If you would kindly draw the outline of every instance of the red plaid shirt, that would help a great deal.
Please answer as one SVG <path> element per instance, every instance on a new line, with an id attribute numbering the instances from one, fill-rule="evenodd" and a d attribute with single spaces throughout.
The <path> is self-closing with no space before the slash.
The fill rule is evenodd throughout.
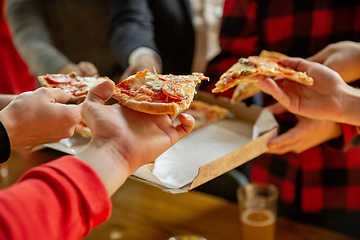
<path id="1" fill-rule="evenodd" d="M 210 91 L 221 74 L 236 62 L 239 58 L 258 54 L 263 49 L 281 52 L 290 56 L 306 58 L 313 55 L 331 43 L 347 40 L 360 42 L 360 1 L 342 1 L 320 0 L 311 1 L 279 0 L 226 0 L 225 3 L 220 37 L 221 53 L 210 63 L 206 74 L 210 77 L 211 83 L 202 86 L 203 90 Z M 252 161 L 252 181 L 273 182 L 280 190 L 280 200 L 283 206 L 293 207 L 297 205 L 299 214 L 308 213 L 322 214 L 329 211 L 354 212 L 358 213 L 357 223 L 360 218 L 360 147 L 353 148 L 345 153 L 341 151 L 341 144 L 350 141 L 356 134 L 355 127 L 342 124 L 343 140 L 335 149 L 326 143 L 298 154 L 290 153 L 279 156 L 265 154 Z M 294 117 L 290 119 L 278 115 L 280 126 L 293 125 L 297 122 Z M 233 89 L 221 94 L 228 97 L 232 95 Z M 270 103 L 265 98 L 265 104 Z"/>

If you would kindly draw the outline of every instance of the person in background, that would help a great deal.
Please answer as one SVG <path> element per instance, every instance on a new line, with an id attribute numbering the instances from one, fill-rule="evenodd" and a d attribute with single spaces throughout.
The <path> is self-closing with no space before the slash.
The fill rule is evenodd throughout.
<path id="1" fill-rule="evenodd" d="M 104 105 L 106 100 L 110 98 L 114 89 L 114 83 L 110 81 L 105 81 L 91 90 L 81 108 L 81 114 L 88 124 L 93 134 L 90 143 L 74 156 L 69 155 L 34 168 L 25 173 L 16 184 L 0 192 L 0 239 L 74 239 L 80 239 L 84 237 L 95 227 L 107 220 L 111 213 L 111 196 L 137 168 L 152 161 L 179 140 L 189 134 L 193 127 L 195 121 L 190 115 L 184 114 L 179 115 L 181 123 L 174 127 L 170 121 L 176 116 L 143 114 L 118 105 Z M 43 89 L 35 92 L 21 95 L 0 112 L 1 120 L 6 127 L 0 131 L 1 140 L 8 135 L 11 145 L 14 141 L 13 128 L 9 126 L 7 119 L 19 114 L 18 104 L 27 98 L 31 104 L 44 105 L 37 101 L 32 101 Z M 28 119 L 18 118 L 16 125 L 21 128 L 32 125 L 35 118 Z M 17 135 L 16 142 L 21 142 L 21 136 Z M 50 89 L 44 89 L 46 93 L 55 92 Z M 67 94 L 62 93 L 65 100 Z M 79 106 L 67 106 L 69 107 L 79 108 Z M 38 120 L 43 116 L 39 115 Z M 22 104 L 27 105 L 27 101 Z M 53 111 L 57 107 L 53 106 Z"/>
<path id="2" fill-rule="evenodd" d="M 6 0 L 1 0 L 0 3 L 0 60 L 1 58 L 0 67 L 0 72 L 2 73 L 2 77 L 0 83 L 0 94 L 19 94 L 26 91 L 34 91 L 36 84 L 35 78 L 29 73 L 27 66 L 19 55 L 16 49 L 13 44 L 11 36 L 9 31 L 8 24 L 6 18 Z"/>
<path id="3" fill-rule="evenodd" d="M 71 72 L 75 72 L 80 76 L 107 76 L 116 81 L 119 75 L 118 70 L 118 65 L 110 50 L 107 39 L 109 24 L 109 10 L 108 1 L 73 1 L 19 0 L 9 0 L 7 8 L 9 25 L 13 36 L 14 42 L 21 55 L 29 66 L 31 73 L 36 76 L 43 75 L 48 73 L 52 74 L 56 73 L 67 74 Z"/>
<path id="4" fill-rule="evenodd" d="M 144 69 L 155 70 L 159 73 L 180 75 L 178 74 L 189 74 L 191 71 L 192 62 L 194 54 L 195 36 L 192 20 L 192 12 L 189 0 L 178 0 L 174 1 L 160 0 L 153 1 L 143 0 L 110 0 L 111 19 L 110 36 L 110 45 L 124 73 L 122 79 Z"/>
<path id="5" fill-rule="evenodd" d="M 307 118 L 284 111 L 277 111 L 273 109 L 280 126 L 280 135 L 270 142 L 271 149 L 251 162 L 251 181 L 270 182 L 276 185 L 280 191 L 279 214 L 285 216 L 360 237 L 360 226 L 357 221 L 360 217 L 360 198 L 357 190 L 360 186 L 360 181 L 355 176 L 360 169 L 360 165 L 355 160 L 360 154 L 360 147 L 354 147 L 343 153 L 342 147 L 357 135 L 356 127 L 350 125 L 337 123 L 333 121 Z M 360 2 L 356 1 L 339 2 L 330 0 L 307 1 L 291 1 L 225 0 L 220 37 L 221 53 L 210 62 L 206 74 L 211 80 L 210 84 L 205 83 L 201 86 L 201 90 L 211 91 L 219 77 L 241 57 L 247 57 L 251 55 L 258 55 L 262 49 L 280 52 L 291 57 L 312 58 L 311 60 L 328 64 L 328 59 L 335 55 L 329 54 L 325 59 L 321 59 L 319 52 L 326 50 L 330 44 L 336 43 L 344 46 L 351 42 L 360 42 Z M 275 102 L 270 96 L 263 95 L 263 105 L 268 106 Z M 335 70 L 337 65 L 342 63 L 340 59 L 330 64 Z M 221 95 L 231 97 L 232 89 Z M 351 83 L 355 86 L 359 83 L 355 81 Z"/>
<path id="6" fill-rule="evenodd" d="M 192 72 L 203 72 L 209 59 L 219 52 L 218 37 L 222 12 L 223 0 L 208 0 L 202 1 L 190 0 L 178 0 L 174 1 L 158 0 L 153 1 L 143 0 L 128 0 L 124 1 L 112 0 L 110 2 L 111 17 L 110 42 L 112 49 L 124 72 L 121 79 L 125 79 L 126 77 L 144 69 L 148 69 L 152 72 L 154 67 L 156 72 L 167 74 L 189 74 Z"/>

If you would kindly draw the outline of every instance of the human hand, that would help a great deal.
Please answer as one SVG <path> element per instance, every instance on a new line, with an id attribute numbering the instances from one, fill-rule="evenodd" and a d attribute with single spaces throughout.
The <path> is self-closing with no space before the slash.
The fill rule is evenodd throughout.
<path id="1" fill-rule="evenodd" d="M 58 73 L 61 74 L 68 74 L 72 72 L 75 72 L 78 76 L 87 77 L 99 76 L 98 70 L 93 63 L 85 61 L 83 61 L 77 64 L 68 64 L 61 68 Z"/>
<path id="2" fill-rule="evenodd" d="M 311 148 L 335 138 L 339 137 L 343 133 L 339 124 L 329 120 L 316 120 L 299 116 L 296 116 L 298 120 L 297 125 L 286 132 L 275 138 L 270 141 L 268 145 L 269 149 L 267 153 L 272 154 L 284 154 L 290 152 L 300 153 Z M 271 111 L 275 114 L 280 114 L 286 109 L 281 107 L 277 102 L 274 106 L 270 106 L 269 109 Z"/>
<path id="3" fill-rule="evenodd" d="M 194 125 L 194 121 L 193 117 L 187 114 L 180 114 L 179 118 L 181 123 L 175 127 L 170 123 L 175 116 L 163 115 L 154 115 L 138 112 L 125 107 L 121 107 L 119 104 L 109 105 L 104 105 L 107 99 L 111 97 L 115 84 L 111 81 L 106 81 L 93 88 L 82 105 L 81 113 L 91 130 L 93 135 L 89 144 L 79 153 L 76 156 L 86 161 L 96 170 L 103 181 L 110 194 L 114 193 L 121 184 L 134 172 L 141 166 L 147 163 L 154 161 L 157 157 L 182 138 L 189 134 Z"/>
<path id="4" fill-rule="evenodd" d="M 356 80 L 360 79 L 360 43 L 349 41 L 341 41 L 343 42 L 334 43 L 329 45 L 320 51 L 316 54 L 308 58 L 307 60 L 317 62 L 323 64 L 339 73 L 343 80 L 348 83 Z"/>
<path id="5" fill-rule="evenodd" d="M 286 58 L 281 60 L 282 64 L 299 71 L 307 72 L 308 75 L 314 78 L 314 84 L 309 86 L 285 79 L 276 81 L 262 76 L 257 77 L 258 81 L 257 85 L 266 93 L 271 95 L 286 108 L 292 113 L 315 119 L 328 119 L 338 122 L 342 122 L 356 125 L 360 123 L 359 117 L 356 116 L 360 114 L 360 107 L 358 103 L 358 99 L 359 91 L 347 85 L 336 72 L 320 64 L 297 58 Z"/>
<path id="6" fill-rule="evenodd" d="M 128 67 L 124 72 L 120 78 L 120 81 L 125 79 L 130 76 L 136 74 L 136 73 L 145 69 L 147 69 L 152 72 L 155 67 L 156 72 L 160 74 L 162 72 L 162 68 L 161 64 L 156 57 L 150 54 L 144 54 L 136 58 L 136 60 L 135 63 L 129 66 Z"/>
<path id="7" fill-rule="evenodd" d="M 76 124 L 80 122 L 81 118 L 80 111 L 80 106 L 74 105 L 69 105 L 63 104 L 69 101 L 71 96 L 62 90 L 58 89 L 40 88 L 33 92 L 27 92 L 19 95 L 6 107 L 0 112 L 0 120 L 5 127 L 9 136 L 11 147 L 13 149 L 21 147 L 37 145 L 37 144 L 49 142 L 55 142 L 73 135 Z"/>
<path id="8" fill-rule="evenodd" d="M 0 94 L 0 111 L 8 105 L 16 96 L 17 95 L 5 94 Z"/>

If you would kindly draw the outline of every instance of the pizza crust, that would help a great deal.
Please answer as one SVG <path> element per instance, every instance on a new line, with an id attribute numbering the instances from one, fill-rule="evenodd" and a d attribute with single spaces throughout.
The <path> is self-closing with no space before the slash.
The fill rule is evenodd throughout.
<path id="1" fill-rule="evenodd" d="M 178 103 L 173 102 L 167 103 L 160 103 L 144 101 L 139 101 L 131 99 L 128 95 L 120 93 L 116 88 L 113 95 L 114 99 L 118 100 L 121 105 L 137 111 L 144 112 L 144 113 L 160 115 L 167 114 L 172 114 L 176 115 L 181 111 L 187 108 L 190 104 L 193 99 L 193 97 L 189 97 L 186 101 L 182 101 Z"/>
<path id="2" fill-rule="evenodd" d="M 244 83 L 240 83 L 236 86 L 231 99 L 230 102 L 233 103 L 239 102 L 244 100 L 252 96 L 261 91 L 261 90 L 257 85 L 256 83 L 250 82 L 242 82 Z"/>
<path id="3" fill-rule="evenodd" d="M 260 52 L 259 57 L 264 57 L 270 59 L 276 60 L 280 60 L 280 59 L 288 57 L 287 55 L 274 51 L 269 51 L 264 49 Z"/>

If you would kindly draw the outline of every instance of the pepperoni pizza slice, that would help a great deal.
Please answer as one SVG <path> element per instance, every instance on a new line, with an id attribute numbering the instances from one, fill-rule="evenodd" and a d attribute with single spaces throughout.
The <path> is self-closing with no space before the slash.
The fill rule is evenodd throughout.
<path id="1" fill-rule="evenodd" d="M 75 72 L 68 74 L 47 74 L 43 76 L 39 76 L 38 79 L 43 87 L 54 88 L 59 88 L 65 91 L 70 92 L 72 96 L 71 101 L 81 101 L 85 99 L 91 87 L 100 83 L 106 80 L 111 80 L 107 77 L 79 77 Z"/>
<path id="2" fill-rule="evenodd" d="M 148 70 L 144 70 L 133 75 L 116 85 L 113 97 L 119 101 L 121 105 L 137 111 L 152 114 L 177 114 L 181 111 L 188 108 L 193 99 L 196 92 L 196 88 L 197 84 L 204 80 L 209 80 L 209 78 L 204 76 L 202 73 L 194 73 L 191 75 L 159 75 Z"/>
<path id="3" fill-rule="evenodd" d="M 204 80 L 210 80 L 201 73 L 194 73 L 191 75 L 160 75 L 153 73 L 146 69 L 133 75 L 116 85 L 112 97 L 120 102 L 121 105 L 137 111 L 152 114 L 177 114 L 184 109 L 188 108 L 193 99 L 196 92 L 196 88 L 197 84 Z M 81 77 L 73 73 L 65 75 L 63 74 L 47 74 L 38 78 L 42 86 L 52 88 L 60 88 L 73 94 L 71 100 L 76 101 L 84 100 L 91 87 L 110 79 L 106 77 Z"/>

